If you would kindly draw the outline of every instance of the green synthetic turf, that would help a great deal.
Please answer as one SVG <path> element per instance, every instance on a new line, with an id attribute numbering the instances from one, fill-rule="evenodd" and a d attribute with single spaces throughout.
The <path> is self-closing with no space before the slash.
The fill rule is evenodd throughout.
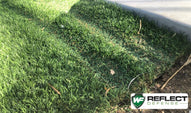
<path id="1" fill-rule="evenodd" d="M 120 104 L 124 104 L 128 106 L 130 101 L 129 96 L 131 92 L 143 92 L 147 90 L 147 85 L 151 83 L 154 79 L 167 70 L 175 63 L 175 60 L 190 50 L 190 44 L 186 42 L 185 37 L 180 34 L 174 35 L 174 33 L 164 28 L 158 28 L 155 24 L 122 9 L 116 5 L 110 4 L 100 0 L 14 0 L 0 0 L 0 78 L 0 110 L 3 112 L 94 112 L 109 111 L 111 107 Z M 132 78 L 140 74 L 139 78 L 131 85 L 130 89 L 126 89 Z M 49 83 L 62 93 L 59 95 L 47 85 Z M 140 23 L 142 19 L 142 26 L 140 34 L 138 34 Z M 106 97 L 105 94 L 106 90 L 114 86 L 116 87 L 109 90 Z M 110 70 L 114 70 L 115 74 L 111 74 Z"/>

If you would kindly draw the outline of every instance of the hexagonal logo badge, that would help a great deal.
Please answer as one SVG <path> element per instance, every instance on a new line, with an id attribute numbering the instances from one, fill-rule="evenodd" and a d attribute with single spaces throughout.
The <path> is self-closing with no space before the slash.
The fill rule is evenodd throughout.
<path id="1" fill-rule="evenodd" d="M 142 106 L 145 100 L 145 97 L 141 94 L 134 94 L 136 95 L 132 96 L 132 102 L 135 107 L 138 108 Z"/>

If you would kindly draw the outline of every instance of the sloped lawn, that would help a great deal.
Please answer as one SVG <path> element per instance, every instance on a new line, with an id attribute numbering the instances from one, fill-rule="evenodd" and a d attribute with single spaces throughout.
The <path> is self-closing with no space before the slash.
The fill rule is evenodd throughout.
<path id="1" fill-rule="evenodd" d="M 179 34 L 175 34 L 167 29 L 163 28 L 158 28 L 155 24 L 126 11 L 115 5 L 107 3 L 101 0 L 55 0 L 54 2 L 50 0 L 18 0 L 14 1 L 10 0 L 0 0 L 0 78 L 0 110 L 3 112 L 85 112 L 93 112 L 110 111 L 111 106 L 119 105 L 124 105 L 128 106 L 130 102 L 129 97 L 131 92 L 147 92 L 153 80 L 173 65 L 176 59 L 180 57 L 186 52 L 190 51 L 191 46 L 183 35 Z M 128 89 L 129 82 L 138 75 L 140 76 L 130 85 L 132 86 Z M 48 84 L 54 86 L 62 95 L 57 94 Z M 140 28 L 140 19 L 142 27 Z"/>

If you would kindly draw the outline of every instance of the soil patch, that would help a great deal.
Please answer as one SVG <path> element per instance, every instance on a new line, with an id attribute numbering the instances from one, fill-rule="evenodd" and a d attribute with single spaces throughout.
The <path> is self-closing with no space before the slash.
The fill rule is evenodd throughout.
<path id="1" fill-rule="evenodd" d="M 185 62 L 187 59 L 189 55 L 185 55 L 185 56 L 177 60 L 177 61 L 170 70 L 165 73 L 160 77 L 157 80 L 156 78 L 155 86 L 152 87 L 151 90 L 152 93 L 188 93 L 189 97 L 189 102 L 188 109 L 184 110 L 147 110 L 141 112 L 143 113 L 189 113 L 189 110 L 191 110 L 191 64 L 190 64 L 186 66 L 178 73 L 177 74 L 174 78 L 169 81 L 169 82 L 163 90 L 160 90 L 161 87 L 173 73 L 177 71 Z"/>
<path id="2" fill-rule="evenodd" d="M 161 76 L 157 79 L 155 81 L 155 85 L 151 87 L 150 92 L 151 93 L 188 93 L 189 98 L 189 102 L 188 109 L 176 110 L 141 110 L 143 111 L 134 110 L 131 112 L 136 113 L 189 113 L 190 110 L 191 112 L 191 64 L 188 65 L 184 67 L 181 71 L 177 73 L 175 77 L 169 81 L 169 82 L 162 91 L 161 89 L 160 89 L 162 85 L 166 82 L 169 77 L 173 74 L 184 64 L 187 59 L 189 55 L 185 55 L 185 56 L 177 60 L 177 61 L 172 67 L 169 71 L 166 72 Z M 123 111 L 119 110 L 118 113 L 126 113 Z"/>

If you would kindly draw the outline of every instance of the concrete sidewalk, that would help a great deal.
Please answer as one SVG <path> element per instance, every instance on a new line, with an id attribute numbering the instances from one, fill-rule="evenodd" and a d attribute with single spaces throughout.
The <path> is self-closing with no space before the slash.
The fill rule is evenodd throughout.
<path id="1" fill-rule="evenodd" d="M 124 8 L 128 10 L 131 10 L 135 12 L 139 15 L 144 16 L 151 20 L 155 20 L 159 25 L 164 25 L 167 27 L 168 27 L 176 32 L 182 32 L 186 34 L 190 40 L 191 42 L 191 0 L 108 0 L 106 1 L 115 2 L 119 4 Z"/>

